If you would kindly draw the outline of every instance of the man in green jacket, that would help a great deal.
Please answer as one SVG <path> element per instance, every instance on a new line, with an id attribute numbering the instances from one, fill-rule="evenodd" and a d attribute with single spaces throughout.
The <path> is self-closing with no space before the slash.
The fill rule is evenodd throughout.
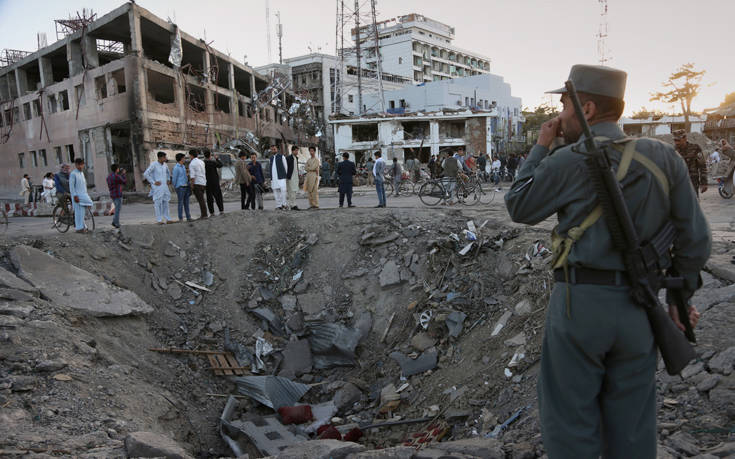
<path id="1" fill-rule="evenodd" d="M 585 160 L 587 156 L 581 137 L 582 130 L 566 89 L 551 91 L 562 94 L 563 112 L 542 126 L 538 141 L 529 154 L 505 199 L 510 216 L 516 222 L 536 224 L 557 213 L 558 223 L 553 235 L 555 252 L 552 263 L 556 282 L 548 305 L 538 388 L 540 417 L 544 446 L 550 458 L 656 458 L 656 385 L 657 351 L 645 311 L 631 300 L 625 267 L 620 253 L 614 248 L 605 221 L 597 211 L 597 198 Z M 712 248 L 710 231 L 690 182 L 687 165 L 670 145 L 650 138 L 626 139 L 617 122 L 624 109 L 626 72 L 602 66 L 574 65 L 569 76 L 577 88 L 585 117 L 598 141 L 613 140 L 610 157 L 622 186 L 627 205 L 642 241 L 651 240 L 668 220 L 677 229 L 677 240 L 670 257 L 660 260 L 660 266 L 674 268 L 684 280 L 683 296 L 688 300 L 701 283 L 699 274 Z M 561 136 L 567 144 L 550 152 L 551 143 Z M 668 307 L 673 321 L 682 328 L 675 307 Z M 695 307 L 690 307 L 690 320 L 695 326 L 699 316 Z"/>

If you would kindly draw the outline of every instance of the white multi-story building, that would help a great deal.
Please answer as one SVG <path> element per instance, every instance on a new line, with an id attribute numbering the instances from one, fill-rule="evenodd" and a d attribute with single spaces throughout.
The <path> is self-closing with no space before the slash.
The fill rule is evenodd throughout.
<path id="1" fill-rule="evenodd" d="M 506 83 L 500 75 L 485 74 L 468 77 L 432 82 L 417 86 L 407 86 L 400 89 L 384 92 L 385 104 L 388 113 L 396 115 L 407 113 L 424 113 L 448 110 L 454 111 L 465 108 L 474 111 L 492 111 L 493 114 L 489 121 L 493 136 L 493 145 L 496 150 L 504 150 L 509 141 L 523 141 L 519 137 L 522 131 L 522 124 L 525 120 L 522 114 L 522 105 L 521 98 L 512 96 L 510 84 Z M 364 103 L 369 107 L 375 107 L 370 113 L 380 113 L 379 94 L 364 95 Z"/>
<path id="2" fill-rule="evenodd" d="M 412 13 L 377 23 L 382 72 L 402 76 L 410 79 L 416 84 L 426 82 L 490 73 L 490 59 L 483 55 L 462 49 L 452 45 L 455 33 L 455 28 L 416 13 Z M 377 56 L 375 52 L 374 34 L 371 34 L 372 24 L 360 27 L 360 45 L 362 49 L 362 66 L 369 69 L 377 69 Z M 353 29 L 352 35 L 353 41 L 357 41 L 357 29 Z M 356 63 L 354 55 L 351 59 Z"/>

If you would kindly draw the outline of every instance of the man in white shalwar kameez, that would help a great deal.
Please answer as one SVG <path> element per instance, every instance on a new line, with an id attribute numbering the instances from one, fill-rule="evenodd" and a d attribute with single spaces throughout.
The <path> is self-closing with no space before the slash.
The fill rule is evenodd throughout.
<path id="1" fill-rule="evenodd" d="M 75 158 L 75 168 L 70 175 L 69 180 L 69 191 L 72 198 L 72 202 L 75 222 L 75 229 L 77 233 L 84 233 L 88 231 L 85 226 L 84 219 L 87 207 L 91 207 L 93 203 L 87 192 L 87 188 L 86 179 L 83 172 L 85 164 L 83 158 Z"/>
<path id="2" fill-rule="evenodd" d="M 288 209 L 287 200 L 287 164 L 286 159 L 279 151 L 277 145 L 271 145 L 270 150 L 271 155 L 270 160 L 271 182 L 271 188 L 273 189 L 275 201 L 276 201 L 277 209 L 282 210 Z"/>
<path id="3" fill-rule="evenodd" d="M 151 189 L 149 195 L 153 198 L 155 215 L 158 224 L 165 224 L 170 222 L 169 213 L 169 203 L 171 196 L 168 184 L 171 182 L 171 175 L 166 162 L 166 154 L 163 152 L 157 152 L 157 162 L 151 163 L 144 173 L 144 177 L 151 184 Z"/>

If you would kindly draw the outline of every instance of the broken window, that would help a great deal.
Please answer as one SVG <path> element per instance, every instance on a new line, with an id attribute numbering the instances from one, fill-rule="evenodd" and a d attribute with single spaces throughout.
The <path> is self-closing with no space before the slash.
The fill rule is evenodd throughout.
<path id="1" fill-rule="evenodd" d="M 13 113 L 13 122 L 15 123 L 19 123 L 20 121 L 20 111 L 19 107 L 14 107 L 13 110 L 12 115 Z"/>
<path id="2" fill-rule="evenodd" d="M 108 96 L 113 96 L 119 94 L 125 93 L 126 89 L 126 83 L 124 69 L 121 68 L 111 73 L 107 81 L 107 88 Z"/>
<path id="3" fill-rule="evenodd" d="M 32 118 L 30 103 L 26 103 L 24 104 L 23 105 L 24 115 L 24 119 L 27 120 L 33 119 Z"/>
<path id="4" fill-rule="evenodd" d="M 348 96 L 348 101 L 349 103 L 353 103 L 354 99 L 353 95 L 351 94 L 349 95 Z"/>
<path id="5" fill-rule="evenodd" d="M 70 106 L 69 108 L 68 92 L 65 90 L 58 93 L 58 104 L 59 102 L 60 111 L 64 111 L 69 110 Z"/>
<path id="6" fill-rule="evenodd" d="M 70 144 L 65 146 L 68 160 L 69 163 L 73 163 L 75 156 L 74 148 L 72 144 Z"/>
<path id="7" fill-rule="evenodd" d="M 45 149 L 41 149 L 38 153 L 43 167 L 47 167 L 48 165 L 47 157 Z"/>
<path id="8" fill-rule="evenodd" d="M 30 151 L 31 165 L 31 167 L 36 168 L 38 167 L 38 162 L 37 155 L 36 151 Z"/>
<path id="9" fill-rule="evenodd" d="M 389 108 L 391 109 L 395 109 L 395 102 L 394 100 L 390 100 L 389 103 Z"/>
<path id="10" fill-rule="evenodd" d="M 404 139 L 409 140 L 418 139 L 422 139 L 428 137 L 429 131 L 429 121 L 411 121 L 409 122 L 403 122 L 402 125 L 404 132 Z"/>
<path id="11" fill-rule="evenodd" d="M 40 99 L 36 99 L 31 102 L 33 115 L 35 117 L 41 116 L 41 112 Z"/>
<path id="12" fill-rule="evenodd" d="M 147 72 L 147 84 L 148 92 L 154 100 L 160 103 L 167 104 L 175 103 L 174 83 L 174 79 L 167 75 L 148 69 Z"/>
<path id="13" fill-rule="evenodd" d="M 54 147 L 55 155 L 57 164 L 62 164 L 63 162 L 62 152 L 61 147 Z"/>
<path id="14" fill-rule="evenodd" d="M 405 100 L 406 99 L 400 99 L 400 107 L 402 108 L 406 108 L 408 106 Z"/>
<path id="15" fill-rule="evenodd" d="M 445 121 L 439 123 L 439 134 L 440 138 L 463 138 L 465 134 L 465 121 Z"/>
<path id="16" fill-rule="evenodd" d="M 376 141 L 378 140 L 378 127 L 377 123 L 371 123 L 369 124 L 357 124 L 352 126 L 352 138 L 353 142 Z"/>
<path id="17" fill-rule="evenodd" d="M 5 124 L 9 126 L 12 124 L 11 115 L 11 113 L 10 109 L 8 109 L 4 111 L 4 116 Z"/>
<path id="18" fill-rule="evenodd" d="M 400 57 L 398 59 L 398 64 L 403 64 L 403 59 L 404 58 Z"/>
<path id="19" fill-rule="evenodd" d="M 49 95 L 47 98 L 49 110 L 50 113 L 56 113 L 57 111 L 57 102 L 56 95 Z"/>
<path id="20" fill-rule="evenodd" d="M 217 93 L 216 96 L 216 102 L 215 106 L 216 110 L 226 113 L 231 113 L 230 106 L 230 97 Z"/>
<path id="21" fill-rule="evenodd" d="M 187 91 L 186 95 L 188 108 L 196 112 L 204 112 L 206 109 L 206 93 L 205 89 L 198 86 L 187 84 Z"/>
<path id="22" fill-rule="evenodd" d="M 25 165 L 24 161 L 25 157 L 24 153 L 20 153 L 18 154 L 19 168 L 23 169 L 24 167 L 25 169 Z"/>
<path id="23" fill-rule="evenodd" d="M 103 75 L 98 77 L 94 79 L 95 85 L 95 92 L 97 100 L 101 100 L 107 98 L 107 86 L 105 80 L 105 76 Z"/>

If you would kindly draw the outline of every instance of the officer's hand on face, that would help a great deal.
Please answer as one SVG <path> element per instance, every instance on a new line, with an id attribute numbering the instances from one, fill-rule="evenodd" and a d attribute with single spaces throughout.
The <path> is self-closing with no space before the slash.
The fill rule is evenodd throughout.
<path id="1" fill-rule="evenodd" d="M 539 136 L 536 144 L 549 148 L 554 139 L 559 136 L 560 124 L 560 117 L 556 117 L 542 124 Z"/>
<path id="2" fill-rule="evenodd" d="M 679 319 L 679 315 L 677 306 L 673 305 L 669 305 L 669 314 L 675 324 L 681 331 L 685 331 L 685 327 Z M 689 320 L 692 328 L 695 328 L 699 320 L 700 314 L 695 306 L 689 306 Z"/>

